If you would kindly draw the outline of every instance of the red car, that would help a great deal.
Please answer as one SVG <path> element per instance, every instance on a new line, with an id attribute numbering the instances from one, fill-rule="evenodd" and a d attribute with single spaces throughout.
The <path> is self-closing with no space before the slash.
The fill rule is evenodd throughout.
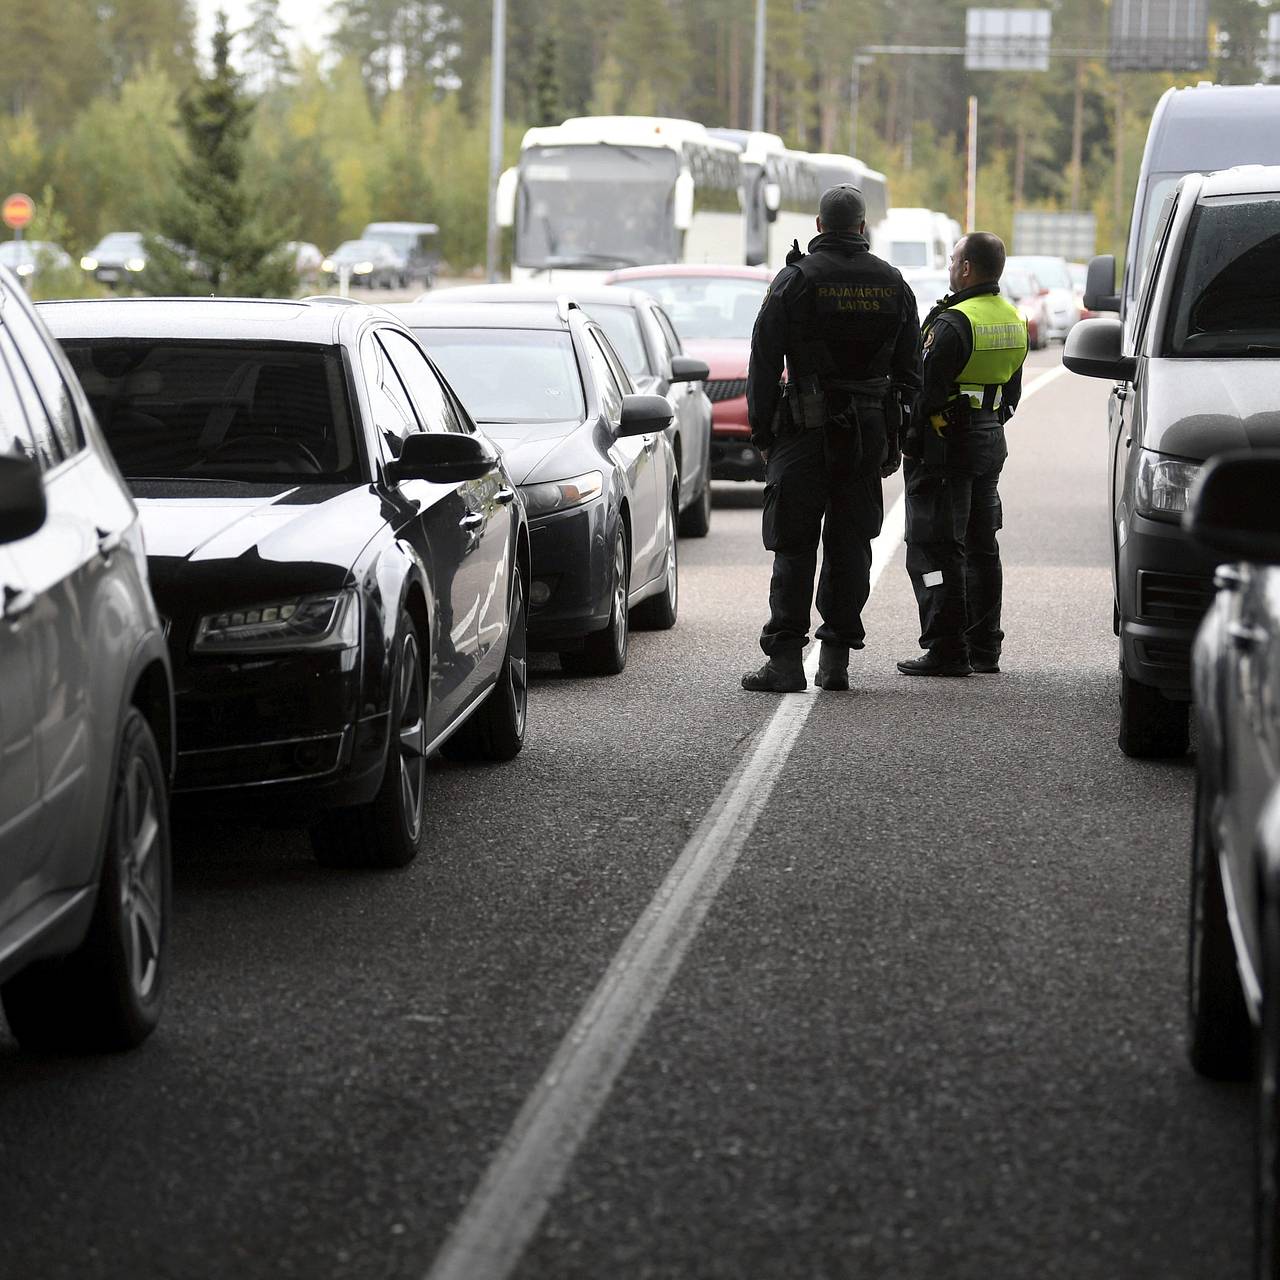
<path id="1" fill-rule="evenodd" d="M 1029 348 L 1035 351 L 1044 348 L 1048 341 L 1049 322 L 1046 300 L 1049 291 L 1041 286 L 1035 276 L 1024 270 L 1011 267 L 1006 269 L 1001 280 L 1001 291 L 1017 308 L 1027 322 Z"/>
<path id="2" fill-rule="evenodd" d="M 747 417 L 746 384 L 753 325 L 774 272 L 765 267 L 701 265 L 657 265 L 620 269 L 609 274 L 604 282 L 642 289 L 656 297 L 673 321 L 687 353 L 705 361 L 711 370 L 705 390 L 713 406 L 710 477 L 722 480 L 764 480 L 764 465 L 751 443 Z"/>

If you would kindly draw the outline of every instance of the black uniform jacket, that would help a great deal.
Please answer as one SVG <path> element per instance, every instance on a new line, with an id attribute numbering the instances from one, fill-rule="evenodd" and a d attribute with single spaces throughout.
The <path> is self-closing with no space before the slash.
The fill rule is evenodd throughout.
<path id="1" fill-rule="evenodd" d="M 779 400 L 779 383 L 785 362 L 791 379 L 815 375 L 825 384 L 885 379 L 909 401 L 920 385 L 919 326 L 915 297 L 897 269 L 870 253 L 867 238 L 851 232 L 826 232 L 811 240 L 804 262 L 785 266 L 772 282 L 754 327 L 747 388 L 748 414 L 753 443 L 763 450 L 772 446 L 774 414 Z"/>
<path id="2" fill-rule="evenodd" d="M 999 293 L 999 283 L 986 283 L 962 290 L 941 300 L 926 318 L 924 325 L 923 368 L 923 384 L 917 404 L 915 421 L 923 426 L 931 415 L 942 412 L 953 395 L 960 375 L 973 354 L 972 326 L 966 314 L 951 308 L 957 303 L 976 296 Z M 1012 416 L 1020 399 L 1022 383 L 1021 367 L 1004 387 L 999 415 L 1002 424 Z"/>

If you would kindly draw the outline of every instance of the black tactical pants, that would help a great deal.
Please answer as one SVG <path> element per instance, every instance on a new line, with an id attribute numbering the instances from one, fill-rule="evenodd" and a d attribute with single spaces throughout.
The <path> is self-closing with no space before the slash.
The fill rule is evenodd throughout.
<path id="1" fill-rule="evenodd" d="M 817 592 L 817 607 L 823 621 L 816 638 L 862 649 L 865 635 L 860 615 L 870 591 L 871 541 L 879 533 L 884 515 L 880 472 L 885 448 L 885 418 L 880 402 L 858 400 L 858 428 L 828 426 L 819 430 L 803 430 L 780 438 L 771 450 L 767 466 L 763 522 L 764 546 L 775 553 L 770 593 L 770 617 L 762 632 L 761 646 L 766 654 L 798 656 L 808 639 L 818 547 L 823 548 L 823 564 Z"/>
<path id="2" fill-rule="evenodd" d="M 1001 628 L 1002 570 L 996 533 L 1002 527 L 1002 508 L 997 485 L 1007 453 L 1003 427 L 994 425 L 969 428 L 949 439 L 937 460 L 905 460 L 907 567 L 919 607 L 922 628 L 920 645 L 946 658 L 998 659 L 1003 639 Z"/>

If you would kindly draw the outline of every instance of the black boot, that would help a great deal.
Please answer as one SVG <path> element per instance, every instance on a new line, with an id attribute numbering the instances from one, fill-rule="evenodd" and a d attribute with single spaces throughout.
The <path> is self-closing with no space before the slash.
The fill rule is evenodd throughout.
<path id="1" fill-rule="evenodd" d="M 975 653 L 971 651 L 970 656 L 970 664 L 973 672 L 983 674 L 1000 674 L 999 654 Z"/>
<path id="2" fill-rule="evenodd" d="M 819 662 L 814 684 L 823 691 L 847 691 L 849 687 L 848 674 L 849 646 L 823 640 L 820 644 Z"/>
<path id="3" fill-rule="evenodd" d="M 797 655 L 772 655 L 758 671 L 744 674 L 741 679 L 742 687 L 749 691 L 784 693 L 805 691 L 807 684 L 801 656 Z"/>
<path id="4" fill-rule="evenodd" d="M 911 676 L 929 676 L 962 677 L 971 675 L 973 670 L 967 658 L 963 657 L 946 657 L 933 650 L 928 650 L 919 658 L 897 662 L 897 668 L 901 673 Z"/>

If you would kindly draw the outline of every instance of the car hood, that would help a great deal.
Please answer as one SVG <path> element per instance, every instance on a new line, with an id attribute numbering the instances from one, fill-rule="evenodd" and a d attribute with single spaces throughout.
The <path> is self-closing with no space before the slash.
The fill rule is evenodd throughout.
<path id="1" fill-rule="evenodd" d="M 698 339 L 683 341 L 686 354 L 705 361 L 710 368 L 710 380 L 732 380 L 746 378 L 750 355 L 750 341 L 741 339 Z"/>
<path id="2" fill-rule="evenodd" d="M 184 482 L 134 481 L 131 486 L 138 506 L 153 587 L 161 611 L 172 616 L 184 596 L 194 592 L 208 604 L 247 603 L 306 592 L 338 589 L 352 580 L 351 569 L 360 552 L 390 515 L 370 486 L 231 484 Z"/>
<path id="3" fill-rule="evenodd" d="M 1147 361 L 1143 380 L 1143 446 L 1164 453 L 1199 460 L 1229 449 L 1280 447 L 1280 360 L 1256 358 L 1240 359 L 1152 359 Z"/>
<path id="4" fill-rule="evenodd" d="M 580 421 L 534 424 L 480 423 L 481 428 L 500 450 L 507 470 L 516 485 L 523 485 L 544 460 L 568 439 L 584 428 Z"/>

